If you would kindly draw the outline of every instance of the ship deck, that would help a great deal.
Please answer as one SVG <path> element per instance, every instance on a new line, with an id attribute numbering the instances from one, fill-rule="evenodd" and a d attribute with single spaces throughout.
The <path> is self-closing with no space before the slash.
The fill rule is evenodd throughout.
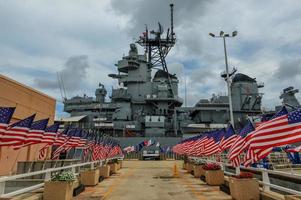
<path id="1" fill-rule="evenodd" d="M 85 191 L 73 199 L 77 200 L 96 199 L 119 200 L 139 199 L 140 200 L 175 200 L 192 199 L 190 200 L 199 199 L 217 199 L 221 200 L 232 199 L 231 196 L 224 193 L 219 190 L 219 187 L 207 185 L 199 179 L 193 178 L 192 175 L 181 169 L 183 161 L 176 161 L 172 160 L 168 161 L 144 161 L 132 160 L 130 161 L 124 161 L 123 167 L 118 173 L 103 181 L 96 186 L 92 187 L 86 187 Z"/>

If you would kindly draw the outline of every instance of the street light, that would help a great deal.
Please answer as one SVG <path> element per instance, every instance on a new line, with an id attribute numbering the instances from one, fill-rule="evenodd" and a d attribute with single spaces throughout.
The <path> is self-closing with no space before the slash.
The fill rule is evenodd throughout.
<path id="1" fill-rule="evenodd" d="M 228 61 L 227 57 L 226 42 L 225 38 L 227 37 L 234 37 L 236 36 L 238 32 L 237 31 L 233 31 L 231 36 L 227 33 L 225 33 L 222 31 L 221 30 L 219 36 L 214 35 L 216 34 L 210 33 L 209 34 L 210 36 L 216 38 L 221 38 L 223 39 L 224 49 L 225 58 L 226 72 L 226 79 L 228 91 L 229 104 L 230 114 L 230 120 L 233 127 L 234 129 L 234 125 L 233 108 L 232 102 L 231 89 L 230 85 L 231 83 L 229 77 Z"/>

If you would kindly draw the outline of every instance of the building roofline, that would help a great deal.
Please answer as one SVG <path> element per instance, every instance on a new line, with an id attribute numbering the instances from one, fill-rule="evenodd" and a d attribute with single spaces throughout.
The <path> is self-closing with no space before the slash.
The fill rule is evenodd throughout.
<path id="1" fill-rule="evenodd" d="M 55 98 L 48 95 L 38 90 L 28 86 L 10 78 L 1 74 L 0 73 L 0 78 L 3 79 L 4 79 L 18 85 L 30 90 L 40 95 L 44 96 L 53 100 L 56 101 L 56 99 Z"/>

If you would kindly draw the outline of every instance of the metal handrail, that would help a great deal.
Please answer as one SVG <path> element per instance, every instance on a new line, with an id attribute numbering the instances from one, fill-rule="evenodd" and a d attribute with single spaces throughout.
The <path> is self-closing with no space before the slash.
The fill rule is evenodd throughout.
<path id="1" fill-rule="evenodd" d="M 239 168 L 242 169 L 246 169 L 255 171 L 263 173 L 262 174 L 262 181 L 258 180 L 258 181 L 262 186 L 263 184 L 263 191 L 270 191 L 270 187 L 271 188 L 284 192 L 291 194 L 300 195 L 301 195 L 301 192 L 299 191 L 283 187 L 278 185 L 272 184 L 270 182 L 269 174 L 280 175 L 287 176 L 285 177 L 301 178 L 301 175 L 289 173 L 281 171 L 264 169 L 265 168 L 257 168 L 240 166 Z M 224 172 L 227 175 L 235 175 L 234 173 L 228 172 L 225 169 L 226 165 L 227 167 L 231 166 L 231 164 L 202 158 L 194 157 L 189 157 L 191 160 L 202 161 L 210 162 L 219 164 L 223 166 Z"/>
<path id="2" fill-rule="evenodd" d="M 89 162 L 76 164 L 60 167 L 47 169 L 28 173 L 18 174 L 17 175 L 0 177 L 0 198 L 6 198 L 25 193 L 40 188 L 44 186 L 44 183 L 37 184 L 29 187 L 24 188 L 8 193 L 5 194 L 5 183 L 6 181 L 15 180 L 21 178 L 32 176 L 34 175 L 45 174 L 45 176 L 44 180 L 46 181 L 51 179 L 51 173 L 54 172 L 63 170 L 70 169 L 74 172 L 75 172 L 75 168 L 89 165 L 93 169 L 95 164 L 99 164 L 101 166 L 105 161 L 109 161 L 115 159 L 123 159 L 123 157 L 115 157 L 111 158 L 100 160 Z"/>

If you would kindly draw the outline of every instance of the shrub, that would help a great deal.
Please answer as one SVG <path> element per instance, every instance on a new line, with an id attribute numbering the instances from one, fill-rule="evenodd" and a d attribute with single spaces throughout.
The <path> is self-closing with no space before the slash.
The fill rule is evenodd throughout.
<path id="1" fill-rule="evenodd" d="M 199 160 L 197 161 L 195 161 L 195 165 L 205 165 L 207 163 L 205 161 Z"/>
<path id="2" fill-rule="evenodd" d="M 56 173 L 53 177 L 52 175 L 51 181 L 66 181 L 70 182 L 75 180 L 75 176 L 73 172 L 71 171 L 62 171 L 58 173 Z"/>
<path id="3" fill-rule="evenodd" d="M 202 168 L 205 170 L 220 170 L 221 168 L 222 167 L 218 164 L 214 163 L 209 163 L 205 164 Z"/>
<path id="4" fill-rule="evenodd" d="M 235 178 L 242 179 L 249 179 L 253 178 L 253 174 L 249 172 L 242 172 L 238 175 L 234 175 Z"/>

